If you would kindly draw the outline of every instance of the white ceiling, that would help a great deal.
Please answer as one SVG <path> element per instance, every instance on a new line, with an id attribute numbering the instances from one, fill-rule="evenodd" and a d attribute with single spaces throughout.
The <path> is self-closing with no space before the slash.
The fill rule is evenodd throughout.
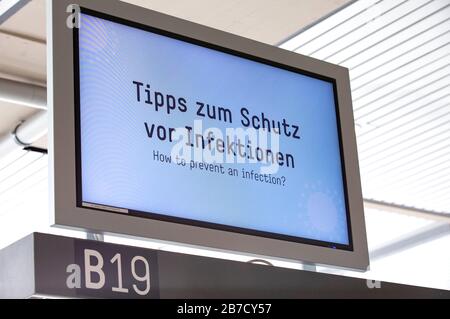
<path id="1" fill-rule="evenodd" d="M 366 0 L 356 2 L 294 37 L 282 45 L 283 48 L 347 67 L 350 71 L 354 112 L 357 128 L 359 154 L 364 196 L 368 198 L 440 212 L 450 213 L 450 0 Z"/>

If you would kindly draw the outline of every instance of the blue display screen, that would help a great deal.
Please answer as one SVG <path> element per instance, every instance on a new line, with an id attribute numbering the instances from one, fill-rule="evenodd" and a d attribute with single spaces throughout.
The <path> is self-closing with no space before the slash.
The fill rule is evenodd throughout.
<path id="1" fill-rule="evenodd" d="M 288 67 L 187 38 L 88 11 L 82 11 L 80 28 L 75 31 L 77 146 L 78 203 L 82 207 L 94 207 L 137 216 L 235 232 L 348 250 L 352 248 L 340 143 L 339 122 L 335 97 L 334 81 Z"/>

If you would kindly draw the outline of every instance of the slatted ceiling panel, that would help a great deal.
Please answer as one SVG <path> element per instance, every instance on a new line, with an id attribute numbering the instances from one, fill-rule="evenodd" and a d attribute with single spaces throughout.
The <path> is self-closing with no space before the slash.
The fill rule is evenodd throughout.
<path id="1" fill-rule="evenodd" d="M 423 65 L 420 68 L 405 72 L 400 71 L 393 78 L 388 81 L 375 81 L 377 82 L 354 90 L 353 99 L 356 103 L 366 105 L 388 94 L 394 93 L 398 90 L 409 87 L 410 84 L 431 74 L 438 70 L 446 68 L 449 65 L 448 60 L 450 55 L 446 55 Z M 386 93 L 383 87 L 390 85 L 390 93 Z"/>
<path id="2" fill-rule="evenodd" d="M 420 78 L 408 85 L 412 88 L 404 88 L 395 93 L 388 93 L 384 96 L 367 104 L 365 108 L 357 110 L 355 108 L 355 117 L 356 121 L 364 120 L 365 122 L 370 124 L 374 127 L 381 127 L 385 122 L 398 115 L 396 112 L 407 112 L 416 107 L 422 108 L 430 104 L 446 98 L 450 87 L 446 82 L 450 80 L 450 75 L 443 78 L 439 78 L 431 82 L 429 77 Z M 436 77 L 447 71 L 445 67 L 434 72 Z"/>
<path id="3" fill-rule="evenodd" d="M 47 186 L 46 182 L 48 178 L 47 160 L 47 156 L 42 154 L 33 152 L 22 151 L 11 161 L 1 163 L 0 170 L 0 198 L 1 208 L 0 215 L 9 213 L 20 203 L 24 201 L 20 198 L 24 198 L 35 191 L 34 187 L 41 187 L 44 183 L 46 188 Z"/>
<path id="4" fill-rule="evenodd" d="M 379 10 L 388 11 L 394 7 L 398 6 L 407 0 L 394 0 L 385 2 L 380 1 L 376 2 L 373 6 L 354 15 L 349 19 L 330 29 L 326 32 L 304 44 L 301 45 L 295 50 L 304 54 L 327 57 L 322 53 L 328 48 L 338 47 L 340 45 L 345 45 L 346 39 L 350 33 L 356 33 L 374 18 L 375 14 L 378 14 L 377 10 L 381 7 L 384 7 Z M 328 31 L 332 29 L 332 32 Z"/>
<path id="5" fill-rule="evenodd" d="M 356 92 L 355 109 L 359 114 L 364 114 L 384 105 L 388 102 L 398 100 L 404 97 L 408 98 L 407 94 L 413 87 L 421 90 L 430 89 L 434 89 L 445 86 L 448 82 L 448 73 L 445 73 L 446 68 L 448 72 L 448 60 L 446 60 L 443 67 L 435 72 L 429 69 L 423 69 L 415 70 L 402 76 L 396 77 L 395 72 L 402 72 L 404 67 L 396 68 L 393 64 L 394 69 L 388 70 L 385 66 L 381 67 L 375 71 L 379 74 L 371 74 L 375 75 L 365 83 L 360 84 L 357 80 L 353 80 L 352 89 L 357 91 L 377 80 L 379 85 L 378 90 L 382 88 L 384 89 L 382 93 L 386 94 L 386 99 L 379 101 L 375 105 L 371 102 L 369 106 L 367 101 L 361 100 L 361 93 Z M 392 89 L 396 82 L 406 77 L 405 81 L 408 80 L 408 76 L 413 78 L 418 75 L 416 74 L 421 72 L 423 83 L 416 82 L 407 84 L 412 84 L 412 86 L 403 87 L 399 90 Z M 374 91 L 369 88 L 366 88 L 365 96 Z M 385 83 L 384 83 L 383 87 L 380 87 L 381 78 L 384 78 Z M 420 61 L 417 61 L 416 67 L 421 68 Z M 449 50 L 450 46 L 446 46 L 443 50 Z M 450 33 L 446 40 L 448 42 L 450 38 Z M 429 86 L 436 83 L 436 86 Z M 426 86 L 420 86 L 420 84 L 424 85 Z M 368 75 L 369 78 L 372 75 Z M 424 95 L 418 96 L 423 97 Z"/>
<path id="6" fill-rule="evenodd" d="M 346 7 L 337 13 L 305 30 L 285 43 L 281 47 L 349 68 L 351 81 L 355 120 L 358 127 L 357 134 L 363 192 L 366 198 L 446 213 L 450 213 L 450 0 L 390 0 L 370 1 L 360 0 Z"/>
<path id="7" fill-rule="evenodd" d="M 383 55 L 384 54 L 392 54 L 391 50 L 394 48 L 401 51 L 406 52 L 415 47 L 415 42 L 425 42 L 440 36 L 447 31 L 444 24 L 450 19 L 448 14 L 449 8 L 446 8 L 428 16 L 422 20 L 410 26 L 410 28 L 404 28 L 386 39 L 377 42 L 365 47 L 362 41 L 355 44 L 355 48 L 350 53 L 346 50 L 338 52 L 330 60 L 338 64 L 344 64 L 349 68 L 354 68 L 363 64 L 369 59 L 374 59 Z M 364 50 L 364 55 L 358 54 Z"/>
<path id="8" fill-rule="evenodd" d="M 388 133 L 395 128 L 397 123 L 401 123 L 402 119 L 406 117 L 410 118 L 414 114 L 418 114 L 414 121 L 419 117 L 424 116 L 433 112 L 437 109 L 447 109 L 449 95 L 444 88 L 427 95 L 423 96 L 419 99 L 409 104 L 396 108 L 386 109 L 391 111 L 391 113 L 379 115 L 369 120 L 366 116 L 355 120 L 361 124 L 366 124 L 367 129 L 360 135 L 362 144 L 367 139 L 373 139 L 375 134 L 380 135 Z"/>
<path id="9" fill-rule="evenodd" d="M 376 3 L 383 1 L 381 0 L 369 0 L 365 1 L 358 1 L 352 4 L 352 10 L 341 10 L 335 13 L 324 20 L 320 24 L 320 28 L 318 23 L 308 27 L 308 32 L 303 32 L 302 38 L 294 37 L 279 46 L 287 50 L 293 51 L 297 51 L 300 47 L 308 44 L 318 38 L 325 35 L 329 30 L 336 28 L 350 20 L 356 15 L 365 11 L 369 7 Z"/>
<path id="10" fill-rule="evenodd" d="M 24 206 L 29 206 L 33 207 L 33 202 L 37 197 L 42 195 L 44 199 L 48 198 L 48 176 L 47 169 L 41 169 L 35 174 L 31 175 L 29 179 L 28 179 L 19 185 L 11 192 L 5 196 L 1 196 L 0 201 L 2 201 L 2 212 L 0 212 L 0 216 L 3 214 L 20 214 Z M 17 197 L 19 193 L 20 198 Z M 42 209 L 46 208 L 44 206 Z"/>
<path id="11" fill-rule="evenodd" d="M 430 145 L 430 140 L 437 139 L 445 141 L 446 139 L 450 139 L 450 133 L 448 128 L 450 121 L 448 117 L 438 117 L 427 123 L 420 126 L 411 127 L 409 131 L 400 132 L 398 135 L 394 133 L 398 130 L 393 130 L 392 136 L 383 136 L 384 143 L 380 143 L 374 142 L 372 145 L 364 144 L 359 148 L 361 155 L 360 159 L 362 160 L 365 167 L 379 167 L 380 161 L 386 165 L 388 165 L 395 158 L 400 159 L 421 149 Z M 392 155 L 387 158 L 386 155 Z"/>
<path id="12" fill-rule="evenodd" d="M 380 10 L 379 16 L 373 20 L 363 24 L 359 28 L 349 31 L 334 41 L 332 45 L 328 45 L 313 53 L 319 58 L 328 60 L 336 63 L 354 53 L 356 49 L 358 51 L 374 46 L 387 37 L 392 36 L 408 27 L 412 22 L 423 18 L 436 10 L 427 5 L 434 0 L 416 0 L 414 1 L 388 1 L 388 5 Z M 349 25 L 350 30 L 353 25 Z M 371 13 L 372 9 L 367 11 Z M 424 8 L 424 10 L 419 9 Z"/>
<path id="13" fill-rule="evenodd" d="M 392 79 L 382 85 L 380 83 L 377 88 L 370 88 L 368 87 L 364 90 L 358 90 L 353 98 L 355 106 L 355 110 L 359 110 L 360 116 L 364 111 L 369 112 L 381 105 L 385 105 L 390 102 L 396 101 L 407 96 L 409 92 L 422 89 L 422 85 L 425 83 L 430 86 L 440 87 L 441 86 L 446 87 L 450 74 L 446 73 L 450 65 L 447 59 L 440 59 L 429 65 L 425 68 L 419 68 L 407 74 Z M 387 86 L 389 89 L 385 90 Z"/>
<path id="14" fill-rule="evenodd" d="M 335 63 L 342 64 L 351 69 L 356 69 L 352 75 L 354 80 L 366 72 L 368 67 L 372 67 L 386 61 L 398 56 L 399 52 L 408 52 L 417 48 L 417 43 L 421 43 L 424 46 L 431 42 L 444 36 L 448 31 L 446 25 L 449 20 L 449 8 L 445 9 L 411 26 L 409 30 L 407 29 L 392 37 L 373 45 L 369 48 L 365 48 L 362 50 L 352 52 L 351 55 Z M 364 69 L 364 65 L 370 60 L 373 64 Z M 364 51 L 363 55 L 359 54 Z"/>
<path id="15" fill-rule="evenodd" d="M 357 116 L 355 110 L 355 116 L 356 122 L 362 124 L 362 125 L 367 124 L 367 129 L 361 137 L 361 143 L 369 139 L 373 139 L 374 134 L 379 135 L 385 134 L 388 129 L 387 126 L 392 127 L 398 122 L 402 123 L 402 118 L 406 116 L 410 116 L 414 113 L 427 114 L 434 112 L 436 108 L 446 108 L 449 96 L 448 92 L 449 86 L 447 85 L 435 87 L 426 86 L 406 95 L 401 101 L 396 101 L 389 104 L 386 104 L 371 112 L 364 115 Z"/>
<path id="16" fill-rule="evenodd" d="M 443 10 L 448 6 L 447 0 L 416 0 L 388 1 L 384 0 L 377 3 L 351 19 L 332 29 L 321 36 L 297 48 L 297 52 L 304 54 L 313 55 L 318 58 L 325 59 L 338 63 L 342 63 L 342 61 L 356 56 L 357 53 L 368 49 L 372 49 L 389 38 L 404 35 L 406 30 L 415 23 L 426 20 L 431 21 L 431 17 Z"/>
<path id="17" fill-rule="evenodd" d="M 47 169 L 48 156 L 37 153 L 20 150 L 8 156 L 8 162 L 4 156 L 0 160 L 0 235 L 0 249 L 29 234 L 36 231 L 53 233 L 58 231 L 54 229 L 49 229 L 48 214 L 48 167 Z M 8 178 L 13 172 L 15 174 L 14 178 Z M 4 187 L 4 183 L 9 184 L 8 188 Z M 66 230 L 64 230 L 65 235 L 68 235 Z M 63 235 L 63 230 L 59 232 Z"/>
<path id="18" fill-rule="evenodd" d="M 450 101 L 450 94 L 442 90 L 442 95 L 437 97 L 433 97 L 433 101 L 425 104 L 421 103 L 402 109 L 402 112 L 393 112 L 382 117 L 374 119 L 371 123 L 375 122 L 377 126 L 373 125 L 373 127 L 359 134 L 359 145 L 363 145 L 366 143 L 379 143 L 379 141 L 373 139 L 374 136 L 381 137 L 382 135 L 391 134 L 392 130 L 396 128 L 399 130 L 407 130 L 412 127 L 416 127 L 421 120 L 425 121 L 438 116 L 443 116 L 447 114 L 449 110 L 446 107 Z"/>
<path id="19" fill-rule="evenodd" d="M 345 19 L 331 23 L 327 23 L 327 19 L 309 29 L 303 34 L 303 38 L 297 41 L 295 48 L 289 48 L 299 52 L 311 55 L 316 53 L 320 55 L 320 51 L 333 46 L 345 45 L 347 36 L 352 33 L 356 33 L 362 28 L 374 20 L 377 16 L 381 16 L 384 12 L 388 12 L 406 2 L 405 0 L 381 1 L 358 1 L 350 6 L 351 10 L 344 9 L 332 17 L 338 20 L 342 18 L 338 14 L 345 16 Z M 342 12 L 348 12 L 348 14 L 342 14 Z M 313 36 L 309 36 L 311 33 Z M 290 40 L 295 41 L 296 39 Z"/>
<path id="20" fill-rule="evenodd" d="M 388 38 L 391 44 L 398 40 L 397 44 L 403 40 L 402 37 L 406 37 L 406 31 L 418 21 L 431 23 L 431 17 L 438 13 L 444 8 L 442 3 L 439 5 L 431 0 L 427 1 L 407 1 L 382 15 L 373 22 L 370 22 L 356 32 L 351 33 L 345 41 L 346 43 L 336 47 L 328 47 L 322 51 L 322 55 L 326 59 L 333 63 L 344 63 L 349 60 L 360 52 L 367 50 L 375 51 L 380 50 L 380 45 Z"/>
<path id="21" fill-rule="evenodd" d="M 352 82 L 352 87 L 355 91 L 366 85 L 371 85 L 374 81 L 382 79 L 387 80 L 391 80 L 384 78 L 395 72 L 409 71 L 411 67 L 417 67 L 426 63 L 428 59 L 433 57 L 436 52 L 448 46 L 448 31 L 447 33 L 431 38 L 424 42 L 414 41 L 416 46 L 415 47 L 404 51 L 399 49 L 392 49 L 382 55 L 366 61 L 364 63 L 350 69 L 352 70 L 351 78 Z M 448 51 L 440 51 L 443 56 Z M 344 63 L 343 65 L 347 67 Z"/>
<path id="22" fill-rule="evenodd" d="M 0 195 L 5 191 L 6 191 L 15 183 L 16 183 L 27 175 L 30 168 L 33 168 L 33 164 L 43 155 L 36 153 L 31 153 L 31 154 L 27 152 L 12 162 L 8 163 L 4 166 L 0 168 Z"/>

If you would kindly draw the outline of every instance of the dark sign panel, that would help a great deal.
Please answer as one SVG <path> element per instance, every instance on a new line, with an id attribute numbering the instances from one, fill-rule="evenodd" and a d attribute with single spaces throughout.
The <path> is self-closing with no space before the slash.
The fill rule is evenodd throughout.
<path id="1" fill-rule="evenodd" d="M 61 238 L 57 241 L 51 236 L 42 236 L 36 243 L 38 261 L 36 269 L 36 286 L 48 295 L 77 297 L 84 298 L 88 297 L 97 298 L 159 298 L 158 256 L 156 251 L 129 246 L 115 245 L 97 241 L 77 240 L 66 238 Z"/>
<path id="2" fill-rule="evenodd" d="M 270 266 L 174 253 L 101 242 L 35 233 L 0 251 L 0 298 L 24 298 L 34 296 L 80 298 L 161 298 L 165 299 L 252 298 L 450 298 L 450 291 L 445 291 L 313 272 L 281 268 Z M 245 303 L 221 302 L 209 309 L 209 313 L 227 313 L 232 314 L 238 311 L 256 313 L 271 311 L 266 302 L 256 302 Z M 182 300 L 173 304 L 173 312 L 188 313 L 201 303 Z"/>

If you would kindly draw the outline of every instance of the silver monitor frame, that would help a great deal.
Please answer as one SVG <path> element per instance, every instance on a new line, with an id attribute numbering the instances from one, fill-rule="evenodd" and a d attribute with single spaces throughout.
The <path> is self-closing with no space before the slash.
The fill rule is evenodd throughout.
<path id="1" fill-rule="evenodd" d="M 50 209 L 53 226 L 64 227 L 104 233 L 118 234 L 133 237 L 157 240 L 215 250 L 236 252 L 250 255 L 326 265 L 365 271 L 369 264 L 364 215 L 351 96 L 349 74 L 346 68 L 331 64 L 258 42 L 115 0 L 101 1 L 79 0 L 47 0 L 48 42 L 48 105 L 49 109 Z M 347 200 L 353 250 L 344 250 L 214 229 L 159 220 L 130 216 L 77 206 L 76 194 L 77 190 L 76 169 L 74 44 L 73 30 L 67 25 L 72 21 L 71 5 L 75 5 L 139 24 L 144 25 L 210 44 L 249 56 L 276 63 L 335 80 L 335 84 L 341 133 L 341 149 L 347 193 Z"/>

